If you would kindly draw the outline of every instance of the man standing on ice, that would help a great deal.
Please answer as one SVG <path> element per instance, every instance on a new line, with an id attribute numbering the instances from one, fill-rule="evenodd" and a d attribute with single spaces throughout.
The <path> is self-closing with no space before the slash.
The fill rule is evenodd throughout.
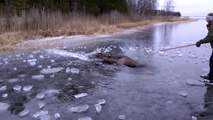
<path id="1" fill-rule="evenodd" d="M 211 45 L 212 50 L 213 50 L 213 18 L 213 13 L 209 13 L 206 17 L 207 25 L 206 24 L 208 31 L 208 33 L 206 37 L 196 42 L 196 46 L 199 47 L 202 45 L 200 44 L 208 43 L 212 44 Z M 210 80 L 211 83 L 213 83 L 213 51 L 212 52 L 212 54 L 209 61 L 209 65 L 210 69 L 208 74 L 206 75 L 201 75 L 200 77 L 205 79 Z"/>

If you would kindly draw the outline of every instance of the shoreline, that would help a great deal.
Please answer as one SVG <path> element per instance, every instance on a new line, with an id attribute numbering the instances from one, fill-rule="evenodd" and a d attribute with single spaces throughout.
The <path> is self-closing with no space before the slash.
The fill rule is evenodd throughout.
<path id="1" fill-rule="evenodd" d="M 88 34 L 87 32 L 78 34 L 79 33 L 73 34 L 65 34 L 68 32 L 61 32 L 57 33 L 57 31 L 53 31 L 50 33 L 53 33 L 48 35 L 44 34 L 41 34 L 37 31 L 28 31 L 12 32 L 8 32 L 0 35 L 0 38 L 1 40 L 3 35 L 7 40 L 8 41 L 13 41 L 2 44 L 0 44 L 0 54 L 5 53 L 13 53 L 17 51 L 23 51 L 30 50 L 43 49 L 52 47 L 56 47 L 61 46 L 57 40 L 68 39 L 73 38 L 84 37 L 85 40 L 88 41 L 94 37 L 97 36 L 104 36 L 118 32 L 123 30 L 134 29 L 132 28 L 142 27 L 147 25 L 151 25 L 157 23 L 161 23 L 167 22 L 171 23 L 176 22 L 188 22 L 193 21 L 192 19 L 188 18 L 177 18 L 173 20 L 171 19 L 166 20 L 168 21 L 162 20 L 157 20 L 159 19 L 153 20 L 147 20 L 136 22 L 125 23 L 121 23 L 116 25 L 104 26 L 104 25 L 101 27 L 105 28 L 104 30 L 100 29 Z M 39 41 L 37 40 L 43 40 L 43 42 Z M 46 31 L 47 33 L 50 31 Z M 47 42 L 46 43 L 46 44 L 43 43 Z M 35 33 L 38 32 L 37 34 Z M 45 40 L 46 38 L 46 42 Z M 48 39 L 48 43 L 47 41 Z"/>

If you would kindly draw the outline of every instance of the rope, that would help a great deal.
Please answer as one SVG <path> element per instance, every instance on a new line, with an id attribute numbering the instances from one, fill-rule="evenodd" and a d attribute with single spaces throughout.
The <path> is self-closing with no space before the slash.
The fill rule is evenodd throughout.
<path id="1" fill-rule="evenodd" d="M 164 49 L 163 49 L 159 51 L 166 51 L 175 49 L 187 47 L 194 46 L 196 44 L 188 44 L 190 45 L 185 45 L 176 47 Z"/>

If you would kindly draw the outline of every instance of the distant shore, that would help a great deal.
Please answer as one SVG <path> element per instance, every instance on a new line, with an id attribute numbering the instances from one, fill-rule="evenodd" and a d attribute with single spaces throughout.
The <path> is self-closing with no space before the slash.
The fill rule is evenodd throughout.
<path id="1" fill-rule="evenodd" d="M 65 36 L 82 35 L 83 35 L 104 34 L 116 32 L 124 29 L 128 29 L 146 25 L 161 22 L 176 22 L 191 21 L 191 19 L 187 17 L 183 18 L 175 17 L 157 17 L 150 19 L 146 19 L 134 22 L 117 22 L 114 24 L 106 24 L 98 22 L 93 23 L 95 22 L 86 23 L 78 24 L 77 26 L 69 27 L 70 28 L 63 27 L 56 29 L 53 26 L 53 29 L 46 30 L 42 30 L 16 31 L 7 32 L 0 34 L 0 50 L 1 52 L 8 51 L 12 51 L 17 49 L 17 47 L 15 47 L 15 45 L 24 41 L 31 40 L 35 40 L 40 38 L 51 37 Z"/>

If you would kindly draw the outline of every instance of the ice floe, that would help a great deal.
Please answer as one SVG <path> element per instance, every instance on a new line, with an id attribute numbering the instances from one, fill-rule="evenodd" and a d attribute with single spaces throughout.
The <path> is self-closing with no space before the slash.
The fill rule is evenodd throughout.
<path id="1" fill-rule="evenodd" d="M 40 93 L 36 95 L 36 98 L 41 100 L 45 98 L 45 94 L 41 93 Z"/>
<path id="2" fill-rule="evenodd" d="M 120 120 L 125 120 L 126 118 L 126 116 L 124 115 L 119 115 L 118 118 Z"/>
<path id="3" fill-rule="evenodd" d="M 88 95 L 87 93 L 81 93 L 73 96 L 76 98 L 80 98 L 84 97 Z"/>
<path id="4" fill-rule="evenodd" d="M 82 118 L 78 118 L 78 120 L 92 120 L 92 118 L 90 117 L 80 117 Z"/>
<path id="5" fill-rule="evenodd" d="M 57 67 L 59 68 L 46 68 L 40 71 L 40 73 L 45 74 L 51 74 L 59 72 L 63 70 L 65 68 L 61 67 Z"/>
<path id="6" fill-rule="evenodd" d="M 22 111 L 17 115 L 20 117 L 25 117 L 29 115 L 30 111 L 27 109 L 26 109 Z"/>
<path id="7" fill-rule="evenodd" d="M 60 119 L 60 114 L 59 113 L 55 113 L 54 115 L 55 119 Z"/>
<path id="8" fill-rule="evenodd" d="M 24 86 L 23 89 L 23 91 L 27 92 L 32 91 L 30 90 L 34 87 L 31 85 L 27 85 L 29 86 Z"/>
<path id="9" fill-rule="evenodd" d="M 103 107 L 99 104 L 95 104 L 95 108 L 98 114 L 101 112 L 102 108 Z"/>
<path id="10" fill-rule="evenodd" d="M 40 112 L 36 112 L 35 115 L 34 113 L 32 117 L 37 118 L 39 118 L 41 116 L 48 115 L 49 112 L 47 111 L 38 111 Z"/>
<path id="11" fill-rule="evenodd" d="M 85 112 L 89 109 L 89 105 L 83 105 L 81 106 L 71 107 L 68 109 L 70 112 L 77 113 Z"/>
<path id="12" fill-rule="evenodd" d="M 1 86 L 0 89 L 0 91 L 6 91 L 7 90 L 7 86 Z"/>
<path id="13" fill-rule="evenodd" d="M 39 109 L 43 109 L 45 105 L 45 103 L 43 102 L 39 102 L 38 105 Z"/>
<path id="14" fill-rule="evenodd" d="M 40 80 L 44 79 L 44 75 L 34 75 L 33 74 L 32 79 L 36 80 Z"/>

